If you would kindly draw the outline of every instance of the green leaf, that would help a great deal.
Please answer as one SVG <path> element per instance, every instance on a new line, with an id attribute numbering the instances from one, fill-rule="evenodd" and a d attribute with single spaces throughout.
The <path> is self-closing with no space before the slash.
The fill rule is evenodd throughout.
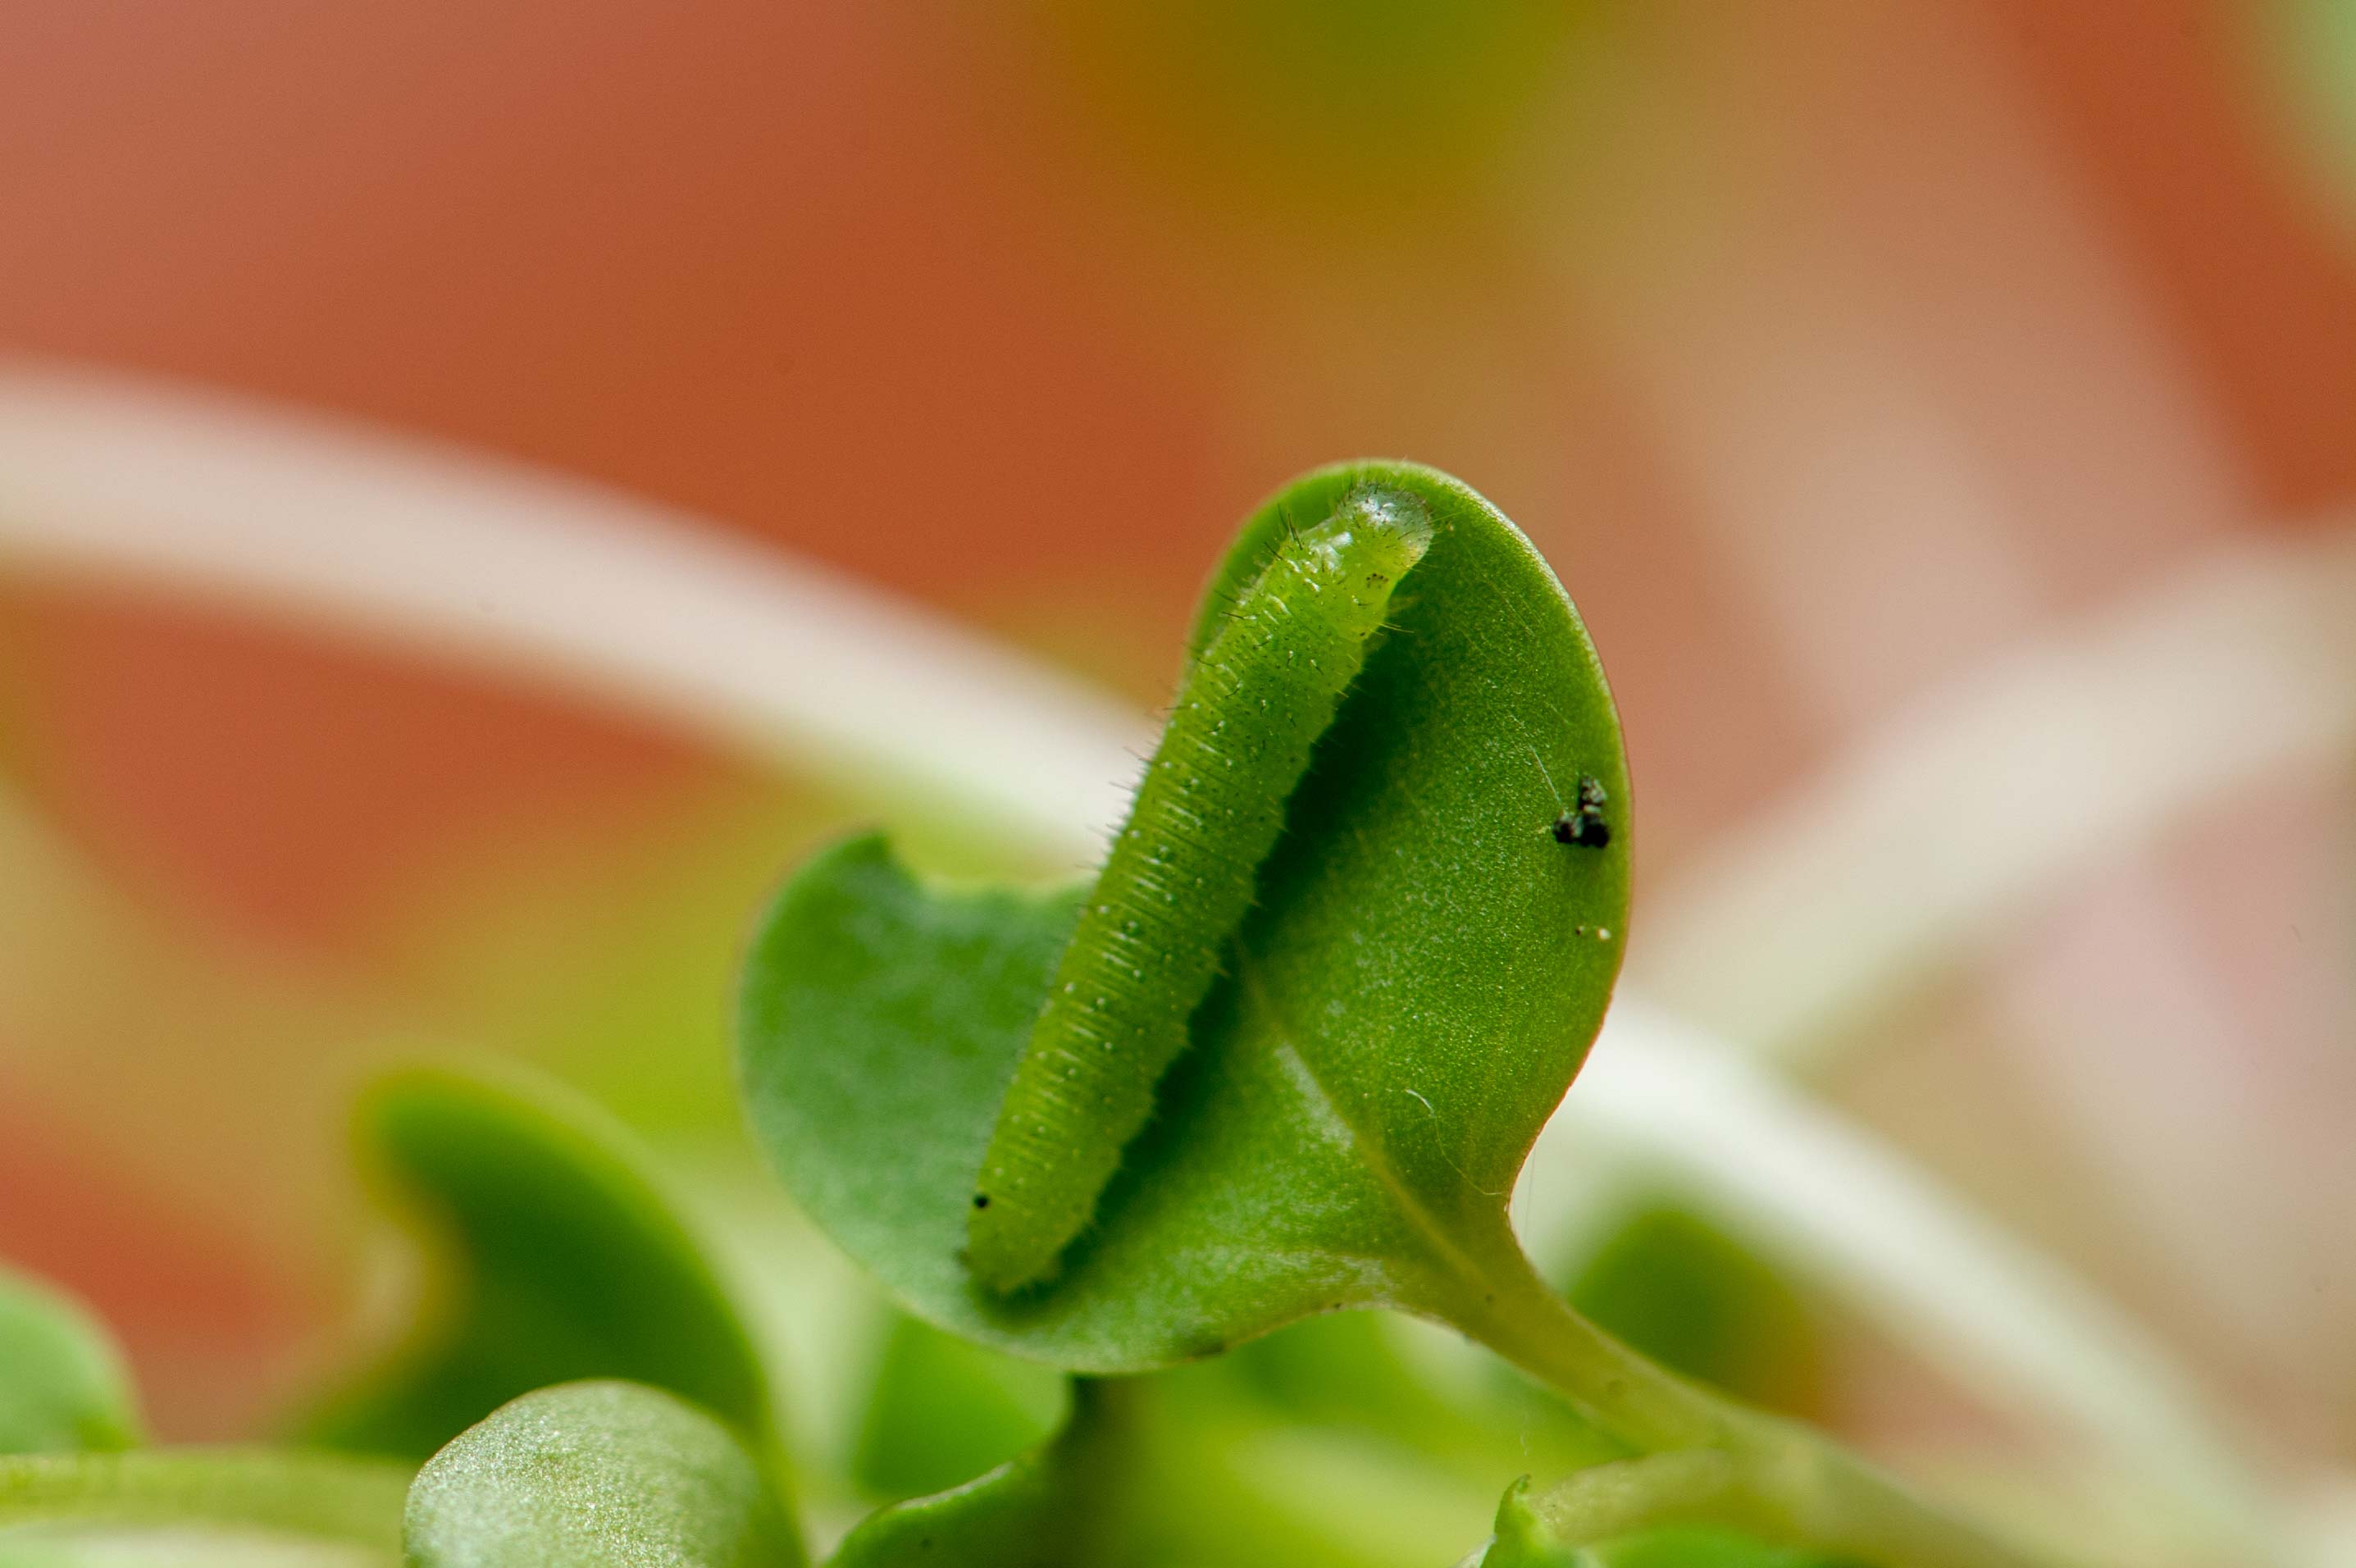
<path id="1" fill-rule="evenodd" d="M 403 1525 L 411 1568 L 787 1568 L 804 1561 L 800 1544 L 761 1466 L 726 1425 L 669 1393 L 634 1383 L 594 1380 L 545 1389 L 509 1402 L 455 1439 L 424 1466 L 410 1492 Z"/>
<path id="2" fill-rule="evenodd" d="M 857 1526 L 829 1560 L 829 1568 L 1081 1568 L 1122 1560 L 1111 1548 L 1110 1530 L 1121 1510 L 1121 1480 L 1130 1426 L 1124 1389 L 1083 1380 L 1074 1385 L 1072 1418 L 1052 1441 L 963 1486 L 884 1509 Z"/>
<path id="3" fill-rule="evenodd" d="M 142 1441 L 142 1427 L 129 1375 L 111 1336 L 85 1310 L 64 1295 L 24 1275 L 0 1268 L 0 1455 L 114 1450 L 132 1446 Z"/>
<path id="4" fill-rule="evenodd" d="M 24 1554 L 28 1562 L 134 1562 L 179 1563 L 184 1549 L 197 1561 L 253 1544 L 261 1562 L 282 1556 L 288 1563 L 376 1563 L 399 1552 L 402 1512 L 412 1473 L 407 1466 L 329 1455 L 267 1450 L 200 1448 L 104 1454 L 0 1457 L 0 1563 Z"/>
<path id="5" fill-rule="evenodd" d="M 364 1096 L 359 1121 L 363 1152 L 437 1258 L 441 1273 L 419 1329 L 382 1366 L 308 1421 L 305 1436 L 326 1445 L 421 1459 L 516 1396 L 551 1384 L 589 1378 L 626 1378 L 674 1391 L 720 1414 L 764 1453 L 776 1441 L 766 1375 L 723 1283 L 631 1135 L 593 1106 L 540 1079 L 417 1069 L 387 1078 Z"/>
<path id="6" fill-rule="evenodd" d="M 1079 897 L 925 886 L 873 838 L 836 847 L 795 877 L 757 937 L 744 990 L 739 1041 L 752 1121 L 788 1186 L 812 1216 L 921 1317 L 1083 1371 L 1140 1370 L 1212 1351 L 1318 1310 L 1391 1305 L 1460 1319 L 1477 1306 L 1501 1258 L 1519 1260 L 1504 1211 L 1515 1171 L 1592 1040 L 1619 964 L 1628 899 L 1627 780 L 1617 722 L 1595 653 L 1558 583 L 1525 538 L 1483 499 L 1452 479 L 1411 465 L 1365 464 L 1323 471 L 1290 486 L 1247 524 L 1205 597 L 1205 613 L 1271 553 L 1289 521 L 1323 518 L 1349 487 L 1365 481 L 1415 491 L 1429 504 L 1438 532 L 1294 796 L 1225 979 L 1194 1017 L 1193 1047 L 1161 1087 L 1159 1110 L 1053 1288 L 1003 1303 L 975 1288 L 959 1259 L 972 1179 Z M 1612 801 L 1612 843 L 1601 850 L 1558 844 L 1547 831 L 1586 775 Z"/>
<path id="7" fill-rule="evenodd" d="M 1628 899 L 1627 780 L 1616 718 L 1594 653 L 1561 586 L 1512 524 L 1455 480 L 1408 465 L 1364 464 L 1323 471 L 1293 484 L 1249 522 L 1211 586 L 1195 639 L 1295 526 L 1323 521 L 1355 486 L 1416 492 L 1432 516 L 1433 542 L 1391 602 L 1391 624 L 1316 745 L 1216 983 L 1191 1015 L 1188 1048 L 1155 1091 L 1155 1117 L 1132 1145 L 1052 1284 L 1004 1298 L 976 1283 L 961 1256 L 983 1155 L 1083 896 L 926 886 L 872 837 L 822 854 L 788 885 L 754 943 L 740 1003 L 739 1057 L 755 1131 L 803 1208 L 912 1311 L 944 1328 L 1078 1371 L 1131 1373 L 1207 1354 L 1323 1310 L 1393 1306 L 1453 1325 L 1566 1394 L 1590 1423 L 1642 1458 L 1644 1499 L 1681 1496 L 1685 1461 L 1761 1535 L 1937 1568 L 2011 1568 L 2021 1557 L 1803 1428 L 1743 1409 L 1635 1354 L 1573 1311 L 1540 1280 L 1513 1238 L 1505 1203 L 1532 1141 L 1585 1057 L 1617 972 Z M 1179 856 L 1252 849 L 1211 815 Z M 1189 697 L 1195 728 L 1209 703 L 1272 698 L 1231 683 Z M 1616 1509 L 1619 1471 L 1580 1483 L 1579 1495 Z"/>

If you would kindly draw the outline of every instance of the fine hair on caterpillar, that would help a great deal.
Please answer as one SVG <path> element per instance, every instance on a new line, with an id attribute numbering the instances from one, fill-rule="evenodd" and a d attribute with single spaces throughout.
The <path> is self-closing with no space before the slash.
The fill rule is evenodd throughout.
<path id="1" fill-rule="evenodd" d="M 1123 1155 L 1151 1115 L 1155 1086 L 1187 1045 L 1187 1022 L 1216 977 L 1222 950 L 1250 907 L 1258 872 L 1282 831 L 1284 807 L 1381 628 L 1400 579 L 1421 560 L 1434 532 L 1425 502 L 1403 489 L 1364 484 L 1346 491 L 1322 522 L 1288 531 L 1183 677 L 1162 736 L 1054 973 L 1046 999 L 1009 1084 L 980 1167 L 969 1216 L 967 1264 L 986 1287 L 1007 1294 L 1052 1277 L 1063 1251 L 1089 1221 Z"/>

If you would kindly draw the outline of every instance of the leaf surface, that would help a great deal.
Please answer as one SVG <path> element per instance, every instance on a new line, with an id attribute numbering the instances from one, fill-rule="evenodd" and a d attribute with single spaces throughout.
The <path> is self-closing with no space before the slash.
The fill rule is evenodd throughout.
<path id="1" fill-rule="evenodd" d="M 620 1381 L 590 1381 L 541 1390 L 509 1402 L 455 1439 L 424 1466 L 409 1493 L 403 1532 L 411 1568 L 790 1568 L 803 1561 L 800 1544 L 761 1466 L 731 1430 L 710 1415 L 663 1391 Z"/>
<path id="2" fill-rule="evenodd" d="M 973 1175 L 1081 895 L 927 886 L 870 838 L 824 853 L 792 881 L 755 940 L 742 997 L 739 1046 L 752 1122 L 788 1187 L 814 1218 L 916 1313 L 941 1326 L 1079 1370 L 1134 1371 L 1202 1355 L 1315 1311 L 1377 1305 L 1442 1313 L 1483 1289 L 1483 1259 L 1513 1249 L 1504 1202 L 1529 1144 L 1572 1078 L 1599 1024 L 1619 964 L 1628 899 L 1627 778 L 1617 720 L 1593 650 L 1554 575 L 1508 521 L 1456 480 L 1408 464 L 1361 464 L 1318 472 L 1290 486 L 1248 522 L 1205 596 L 1205 618 L 1269 555 L 1289 524 L 1322 517 L 1360 481 L 1412 489 L 1430 505 L 1438 533 L 1295 793 L 1224 978 L 1194 1017 L 1192 1047 L 1160 1087 L 1156 1120 L 1135 1144 L 1055 1286 L 1005 1302 L 974 1286 L 959 1257 Z M 1547 831 L 1586 776 L 1602 787 L 1613 832 L 1607 848 L 1563 845 Z"/>

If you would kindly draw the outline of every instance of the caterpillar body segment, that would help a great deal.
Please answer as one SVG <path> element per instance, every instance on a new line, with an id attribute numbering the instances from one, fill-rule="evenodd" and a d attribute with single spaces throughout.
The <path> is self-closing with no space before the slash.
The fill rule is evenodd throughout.
<path id="1" fill-rule="evenodd" d="M 1126 1149 L 1151 1115 L 1155 1085 L 1186 1046 L 1188 1020 L 1215 981 L 1222 950 L 1250 907 L 1258 870 L 1280 834 L 1285 804 L 1383 623 L 1398 583 L 1423 556 L 1433 529 L 1421 499 L 1402 490 L 1363 485 L 1344 494 L 1325 521 L 1290 535 L 1228 611 L 1226 622 L 1185 675 L 1165 731 L 1054 975 L 1046 1000 L 1010 1084 L 981 1165 L 969 1219 L 967 1263 L 987 1288 L 1008 1294 L 1052 1277 L 1063 1251 L 1088 1223 Z"/>

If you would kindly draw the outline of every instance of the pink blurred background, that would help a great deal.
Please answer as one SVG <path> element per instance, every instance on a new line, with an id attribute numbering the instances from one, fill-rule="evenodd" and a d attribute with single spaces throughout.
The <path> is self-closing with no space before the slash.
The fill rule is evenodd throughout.
<path id="1" fill-rule="evenodd" d="M 2177 2 L 1437 6 L 944 6 L 16 2 L 0 63 L 0 350 L 174 377 L 469 444 L 619 486 L 937 606 L 1149 703 L 1162 696 L 1198 578 L 1248 506 L 1295 470 L 1346 455 L 1408 455 L 1464 476 L 1532 533 L 1589 617 L 1619 693 L 1643 789 L 1643 897 L 1672 898 L 1774 800 L 1945 682 L 2241 538 L 2303 539 L 2346 528 L 2356 487 L 2356 233 L 2284 66 L 2296 10 Z M 0 1001 L 0 1253 L 70 1283 L 123 1328 L 167 1433 L 235 1432 L 280 1394 L 353 1294 L 337 1108 L 359 1062 L 420 1046 L 507 1049 L 556 1063 L 664 1135 L 724 1137 L 726 966 L 755 900 L 806 843 L 858 810 L 669 734 L 327 634 L 136 590 L 0 572 L 0 766 L 66 844 L 92 890 L 32 995 Z M 1955 1182 L 2141 1308 L 2278 1432 L 2356 1457 L 2356 1345 L 2348 1296 L 2349 800 L 2342 773 L 2289 778 L 2070 892 L 1979 975 L 1913 998 L 1834 1091 Z"/>

